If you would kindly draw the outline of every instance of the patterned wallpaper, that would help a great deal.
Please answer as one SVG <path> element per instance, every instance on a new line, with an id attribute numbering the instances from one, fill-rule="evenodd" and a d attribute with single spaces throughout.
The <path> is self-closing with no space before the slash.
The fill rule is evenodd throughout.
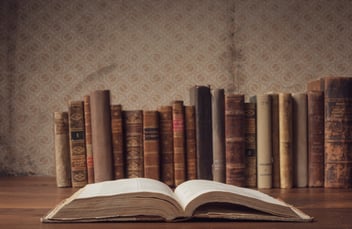
<path id="1" fill-rule="evenodd" d="M 169 104 L 172 100 L 182 99 L 189 104 L 189 88 L 196 84 L 209 84 L 214 88 L 221 87 L 250 95 L 270 91 L 284 91 L 293 92 L 304 91 L 307 80 L 326 75 L 351 75 L 352 71 L 352 19 L 352 2 L 348 0 L 247 0 L 115 0 L 1 0 L 0 6 L 0 175 L 19 175 L 23 174 L 54 175 L 53 119 L 51 114 L 55 111 L 66 110 L 69 99 L 80 99 L 94 89 L 111 89 L 112 103 L 121 103 L 124 109 L 154 109 L 161 105 Z"/>

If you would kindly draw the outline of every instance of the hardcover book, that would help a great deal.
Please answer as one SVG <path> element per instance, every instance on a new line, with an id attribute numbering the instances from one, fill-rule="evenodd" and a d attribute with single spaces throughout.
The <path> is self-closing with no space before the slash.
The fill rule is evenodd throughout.
<path id="1" fill-rule="evenodd" d="M 272 187 L 275 188 L 280 188 L 280 157 L 279 136 L 279 95 L 276 93 L 270 93 L 271 101 L 271 132 L 272 132 L 271 136 L 272 140 L 271 139 L 272 155 Z"/>
<path id="2" fill-rule="evenodd" d="M 257 143 L 256 112 L 256 103 L 252 102 L 245 102 L 244 106 L 245 112 L 245 126 L 244 130 L 245 134 L 245 163 L 246 187 L 255 188 L 257 187 Z"/>
<path id="3" fill-rule="evenodd" d="M 40 220 L 45 223 L 58 222 L 64 223 L 72 222 L 127 221 L 164 221 L 171 222 L 194 219 L 194 218 L 207 219 L 249 220 L 258 221 L 278 221 L 307 222 L 312 221 L 313 218 L 294 207 L 284 202 L 256 190 L 242 188 L 218 182 L 207 180 L 191 180 L 183 183 L 177 187 L 174 191 L 165 184 L 159 181 L 147 178 L 134 178 L 130 179 L 123 179 L 90 184 L 79 190 L 70 197 L 62 202 Z"/>
<path id="4" fill-rule="evenodd" d="M 91 119 L 90 96 L 85 94 L 84 99 L 84 110 L 85 130 L 85 136 L 86 150 L 87 170 L 87 175 L 88 183 L 93 183 L 95 182 L 94 175 L 94 164 L 93 160 L 92 141 L 92 136 Z"/>
<path id="5" fill-rule="evenodd" d="M 188 106 L 185 106 L 185 130 L 186 152 L 186 170 L 187 176 L 185 177 L 189 180 L 193 179 L 197 179 L 197 172 L 196 151 L 196 136 L 195 115 L 195 107 L 190 105 L 186 105 Z"/>
<path id="6" fill-rule="evenodd" d="M 125 177 L 124 164 L 125 166 L 124 159 L 125 159 L 124 155 L 123 146 L 124 148 L 123 135 L 123 128 L 122 109 L 122 105 L 118 104 L 114 104 L 112 105 L 111 106 L 111 127 L 112 135 L 111 133 L 112 143 L 113 162 L 114 178 L 117 179 L 125 178 Z"/>

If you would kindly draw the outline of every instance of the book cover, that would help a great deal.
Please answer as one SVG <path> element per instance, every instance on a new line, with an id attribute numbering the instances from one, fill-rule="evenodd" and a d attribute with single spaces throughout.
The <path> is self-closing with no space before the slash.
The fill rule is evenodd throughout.
<path id="1" fill-rule="evenodd" d="M 197 153 L 197 175 L 199 179 L 205 179 L 212 180 L 212 173 L 213 155 L 212 148 L 213 150 L 212 141 L 212 106 L 211 108 L 212 100 L 210 86 L 205 86 L 197 85 L 192 87 L 190 91 L 190 104 L 195 106 L 196 127 Z"/>
<path id="2" fill-rule="evenodd" d="M 272 187 L 275 188 L 280 188 L 280 157 L 279 136 L 279 97 L 278 93 L 270 93 L 271 101 L 271 129 L 272 135 L 271 133 L 272 143 Z"/>
<path id="3" fill-rule="evenodd" d="M 85 136 L 86 150 L 87 170 L 87 177 L 88 183 L 93 183 L 95 182 L 94 175 L 94 164 L 93 159 L 92 142 L 92 138 L 91 119 L 90 96 L 89 95 L 85 95 L 84 98 L 84 110 L 85 130 Z"/>
<path id="4" fill-rule="evenodd" d="M 185 132 L 186 154 L 186 170 L 187 174 L 186 179 L 189 180 L 196 179 L 197 177 L 196 150 L 196 136 L 195 115 L 195 107 L 190 105 L 187 105 L 183 108 L 185 108 Z"/>
<path id="5" fill-rule="evenodd" d="M 245 125 L 244 129 L 245 135 L 245 165 L 246 187 L 255 188 L 257 187 L 257 139 L 256 116 L 256 103 L 252 102 L 245 102 L 244 107 Z"/>
<path id="6" fill-rule="evenodd" d="M 87 183 L 87 170 L 86 157 L 85 134 L 84 111 L 84 106 L 83 101 L 69 101 L 69 124 L 70 146 L 71 172 L 71 177 L 72 187 L 76 188 L 85 186 Z"/>
<path id="7" fill-rule="evenodd" d="M 228 184 L 240 186 L 245 186 L 246 179 L 245 174 L 245 147 L 244 124 L 244 94 L 229 94 L 225 96 L 225 143 L 226 173 L 226 183 Z"/>
<path id="8" fill-rule="evenodd" d="M 125 158 L 123 149 L 124 145 L 123 138 L 123 128 L 122 109 L 122 105 L 118 104 L 112 104 L 111 107 L 111 132 L 112 144 L 113 162 L 114 178 L 117 179 L 125 178 L 125 164 L 124 162 Z"/>
<path id="9" fill-rule="evenodd" d="M 68 112 L 54 112 L 54 134 L 55 156 L 56 180 L 57 187 L 71 187 L 71 177 L 70 154 L 70 148 L 69 131 L 68 116 Z"/>
<path id="10" fill-rule="evenodd" d="M 93 157 L 94 165 L 94 174 L 95 182 L 99 182 L 114 179 L 113 170 L 112 142 L 111 137 L 111 125 L 110 94 L 110 90 L 96 90 L 90 93 L 91 111 L 92 140 Z"/>

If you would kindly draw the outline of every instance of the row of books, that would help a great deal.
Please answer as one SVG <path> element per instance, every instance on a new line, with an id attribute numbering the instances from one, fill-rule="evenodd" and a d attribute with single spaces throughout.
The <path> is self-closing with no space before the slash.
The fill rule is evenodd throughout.
<path id="1" fill-rule="evenodd" d="M 81 101 L 69 101 L 68 112 L 55 112 L 55 141 L 57 180 L 59 187 L 73 186 L 80 187 L 88 183 L 128 177 L 147 177 L 160 180 L 172 187 L 190 179 L 210 179 L 234 185 L 255 188 L 328 187 L 351 188 L 352 155 L 351 147 L 352 141 L 352 94 L 348 90 L 352 85 L 352 78 L 326 77 L 308 83 L 307 92 L 301 93 L 275 93 L 259 94 L 246 101 L 243 94 L 226 94 L 223 88 L 211 90 L 210 86 L 193 86 L 190 91 L 190 105 L 184 105 L 182 101 L 173 101 L 170 105 L 162 106 L 157 110 L 123 110 L 121 105 L 110 105 L 110 92 L 106 90 L 92 92 Z"/>

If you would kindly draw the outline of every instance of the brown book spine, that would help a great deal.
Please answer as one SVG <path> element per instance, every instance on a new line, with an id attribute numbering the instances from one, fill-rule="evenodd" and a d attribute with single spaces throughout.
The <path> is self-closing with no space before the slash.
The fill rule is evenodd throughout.
<path id="1" fill-rule="evenodd" d="M 195 107 L 190 105 L 189 106 L 185 106 L 185 128 L 186 150 L 186 163 L 187 169 L 186 167 L 187 174 L 186 178 L 189 180 L 193 179 L 197 179 L 197 174 L 196 153 L 196 136 L 195 115 Z"/>
<path id="2" fill-rule="evenodd" d="M 125 145 L 126 159 L 126 171 L 125 173 L 127 178 L 142 177 L 144 176 L 144 171 L 143 164 L 144 166 L 143 151 L 143 110 L 129 110 L 127 111 L 123 111 L 124 138 Z"/>
<path id="3" fill-rule="evenodd" d="M 255 188 L 257 187 L 257 159 L 256 136 L 257 132 L 256 125 L 256 103 L 252 102 L 247 102 L 244 104 L 245 116 L 245 159 L 246 183 L 246 187 Z"/>
<path id="4" fill-rule="evenodd" d="M 85 139 L 84 106 L 83 101 L 69 101 L 69 122 L 70 144 L 71 171 L 71 177 L 72 187 L 84 187 L 87 183 L 87 171 L 86 156 Z"/>
<path id="5" fill-rule="evenodd" d="M 280 159 L 279 128 L 279 95 L 275 93 L 271 93 L 270 95 L 271 99 L 271 129 L 272 135 L 271 133 L 272 143 L 272 187 L 275 188 L 280 188 Z"/>
<path id="6" fill-rule="evenodd" d="M 324 93 L 321 91 L 308 91 L 308 187 L 324 187 Z"/>
<path id="7" fill-rule="evenodd" d="M 267 94 L 259 94 L 255 97 L 257 105 L 257 187 L 261 189 L 264 188 L 272 188 L 272 141 L 271 136 L 272 138 L 271 107 L 272 109 L 271 102 L 271 96 Z"/>
<path id="8" fill-rule="evenodd" d="M 213 145 L 213 163 L 212 167 L 213 175 L 213 180 L 216 181 L 226 183 L 225 170 L 225 94 L 224 89 L 214 89 L 212 92 L 212 127 L 213 139 L 212 137 Z"/>
<path id="9" fill-rule="evenodd" d="M 110 90 L 97 90 L 90 93 L 91 111 L 92 139 L 93 156 L 94 166 L 94 174 L 95 182 L 100 182 L 114 179 L 113 172 L 112 148 L 111 133 L 111 122 L 110 99 Z"/>
<path id="10" fill-rule="evenodd" d="M 307 187 L 308 183 L 308 143 L 307 130 L 308 132 L 307 121 L 308 116 L 307 109 L 308 109 L 307 104 L 307 93 L 294 93 L 292 94 L 293 124 L 293 186 L 301 188 Z"/>
<path id="11" fill-rule="evenodd" d="M 153 179 L 160 180 L 160 155 L 159 146 L 160 142 L 159 131 L 159 115 L 157 111 L 152 110 L 150 111 L 143 111 L 143 128 L 144 162 L 144 177 Z"/>
<path id="12" fill-rule="evenodd" d="M 177 100 L 172 103 L 173 121 L 173 139 L 174 145 L 173 143 L 174 149 L 174 174 L 175 184 L 176 186 L 180 184 L 186 180 L 186 172 L 185 149 L 185 135 L 184 108 L 183 101 L 181 101 Z"/>
<path id="13" fill-rule="evenodd" d="M 293 188 L 293 158 L 292 135 L 292 97 L 290 93 L 279 93 L 279 137 L 280 159 L 280 188 Z"/>
<path id="14" fill-rule="evenodd" d="M 198 179 L 202 179 L 213 180 L 212 175 L 213 155 L 212 148 L 213 150 L 212 141 L 212 100 L 210 86 L 203 86 L 197 85 L 192 87 L 190 93 L 190 103 L 195 106 L 196 125 L 197 165 L 197 173 Z"/>
<path id="15" fill-rule="evenodd" d="M 88 183 L 93 183 L 95 182 L 94 175 L 94 164 L 93 159 L 92 142 L 92 138 L 91 119 L 90 96 L 88 95 L 87 95 L 85 96 L 84 97 L 84 110 L 85 130 L 85 136 L 86 150 L 87 170 L 87 175 Z"/>
<path id="16" fill-rule="evenodd" d="M 159 108 L 160 128 L 160 148 L 161 164 L 160 162 L 161 170 L 161 179 L 163 182 L 171 187 L 174 187 L 174 173 L 173 150 L 173 131 L 172 110 L 172 106 L 162 106 Z"/>
<path id="17" fill-rule="evenodd" d="M 68 116 L 68 112 L 54 112 L 54 135 L 55 153 L 56 175 L 56 179 L 57 187 L 71 187 L 71 173 L 70 156 L 69 133 Z"/>
<path id="18" fill-rule="evenodd" d="M 244 127 L 244 95 L 240 94 L 230 94 L 225 96 L 225 136 L 226 170 L 226 183 L 238 186 L 245 186 L 246 177 L 245 176 L 245 150 Z"/>
<path id="19" fill-rule="evenodd" d="M 324 92 L 325 104 L 325 177 L 324 186 L 327 188 L 350 188 L 352 185 L 352 111 L 352 77 L 325 77 L 324 82 L 325 88 Z"/>
<path id="20" fill-rule="evenodd" d="M 111 105 L 111 118 L 112 144 L 113 160 L 114 174 L 114 178 L 117 179 L 125 178 L 124 163 L 124 156 L 123 149 L 124 145 L 123 138 L 123 130 L 122 109 L 122 105 L 118 104 L 115 104 Z"/>

